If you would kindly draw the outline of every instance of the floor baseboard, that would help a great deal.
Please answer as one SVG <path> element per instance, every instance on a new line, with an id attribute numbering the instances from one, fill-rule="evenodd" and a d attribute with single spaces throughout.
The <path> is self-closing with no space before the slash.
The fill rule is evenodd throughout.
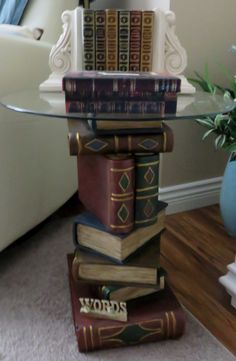
<path id="1" fill-rule="evenodd" d="M 159 191 L 159 199 L 164 201 L 168 203 L 167 214 L 172 214 L 214 204 L 219 203 L 219 198 L 221 185 L 222 181 L 222 177 L 217 177 L 213 178 L 189 183 L 181 184 L 173 186 L 160 188 Z"/>

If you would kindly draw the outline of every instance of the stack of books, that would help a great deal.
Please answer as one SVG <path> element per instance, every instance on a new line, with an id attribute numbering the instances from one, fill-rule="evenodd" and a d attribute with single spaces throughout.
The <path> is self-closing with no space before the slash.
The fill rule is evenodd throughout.
<path id="1" fill-rule="evenodd" d="M 180 91 L 181 79 L 169 74 L 158 74 L 154 72 L 132 72 L 110 71 L 82 71 L 68 73 L 64 76 L 62 87 L 65 92 L 66 100 L 66 110 L 68 113 L 103 114 L 111 113 L 128 114 L 153 114 L 157 117 L 162 117 L 166 114 L 176 114 L 177 94 Z"/>
<path id="2" fill-rule="evenodd" d="M 165 228 L 165 212 L 167 204 L 158 199 L 159 181 L 159 154 L 165 152 L 171 152 L 173 148 L 173 130 L 160 120 L 154 120 L 146 127 L 146 120 L 108 120 L 92 117 L 89 119 L 71 121 L 72 126 L 69 135 L 70 154 L 77 156 L 78 166 L 78 182 L 79 198 L 86 210 L 79 214 L 73 223 L 73 238 L 76 252 L 68 258 L 73 317 L 80 352 L 86 352 L 103 348 L 124 346 L 179 337 L 183 334 L 185 325 L 185 315 L 178 301 L 166 281 L 166 273 L 160 264 L 160 248 L 161 236 Z M 100 86 L 96 81 L 96 72 L 91 72 L 91 76 L 84 73 L 67 74 L 62 81 L 65 92 L 66 108 L 69 100 L 77 102 L 76 97 L 90 98 L 95 96 L 98 102 L 108 92 L 110 97 L 130 96 L 130 89 L 121 88 L 121 83 L 112 81 L 112 88 L 105 86 L 99 73 Z M 179 79 L 168 76 L 157 79 L 157 74 L 148 75 L 148 80 L 157 84 L 156 92 L 164 98 L 167 93 L 165 86 L 160 92 L 161 82 L 171 87 L 171 93 L 176 93 L 180 86 Z M 126 77 L 124 83 L 131 82 L 135 93 L 135 86 L 138 82 L 139 74 L 135 77 Z M 143 84 L 140 91 L 148 91 Z M 118 79 L 124 79 L 122 72 Z M 115 86 L 117 95 L 113 94 Z"/>
<path id="3" fill-rule="evenodd" d="M 109 9 L 103 10 L 81 9 L 81 21 L 83 24 L 83 31 L 84 67 L 85 70 L 95 70 L 144 71 L 150 71 L 152 67 L 153 37 L 153 29 L 158 26 L 155 16 L 155 11 L 147 10 L 125 10 Z"/>

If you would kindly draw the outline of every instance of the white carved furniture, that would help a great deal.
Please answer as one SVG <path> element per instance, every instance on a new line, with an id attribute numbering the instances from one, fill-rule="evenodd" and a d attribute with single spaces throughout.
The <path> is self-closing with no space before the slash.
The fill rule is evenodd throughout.
<path id="1" fill-rule="evenodd" d="M 219 278 L 219 282 L 224 286 L 231 297 L 231 304 L 235 309 L 236 307 L 236 255 L 235 257 L 235 261 L 227 266 L 228 271 L 226 275 L 222 276 Z"/>
<path id="2" fill-rule="evenodd" d="M 72 11 L 65 11 L 62 15 L 63 31 L 57 42 L 52 48 L 49 58 L 49 65 L 52 73 L 47 80 L 40 84 L 40 90 L 45 91 L 61 91 L 61 81 L 64 74 L 69 71 L 83 70 L 83 63 L 82 12 L 82 8 L 79 7 Z M 178 38 L 175 33 L 175 15 L 172 11 L 166 10 L 166 4 L 162 1 L 160 1 L 162 8 L 155 9 L 155 21 L 153 39 L 153 61 L 152 70 L 158 72 L 168 72 L 174 75 L 180 76 L 182 80 L 181 92 L 185 94 L 195 92 L 195 88 L 188 82 L 183 73 L 187 65 L 187 55 L 185 50 L 181 45 Z M 123 6 L 126 8 L 132 8 L 133 3 L 136 4 L 135 0 L 128 2 Z M 101 6 L 102 0 L 96 2 Z M 149 0 L 148 5 L 154 2 Z M 110 7 L 113 5 L 109 1 Z"/>

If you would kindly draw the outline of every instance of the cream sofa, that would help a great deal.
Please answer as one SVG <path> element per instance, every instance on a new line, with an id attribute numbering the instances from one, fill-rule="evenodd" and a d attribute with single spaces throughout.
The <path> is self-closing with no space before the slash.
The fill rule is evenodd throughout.
<path id="1" fill-rule="evenodd" d="M 70 158 L 68 150 L 66 121 L 57 119 L 20 114 L 0 107 L 0 251 L 46 218 L 57 209 L 76 191 L 77 185 L 75 159 Z M 57 40 L 62 30 L 61 13 L 66 9 L 72 9 L 76 7 L 78 2 L 74 0 L 31 0 L 22 19 L 20 26 L 10 26 L 0 25 L 0 97 L 7 94 L 23 89 L 37 87 L 49 74 L 48 60 L 50 49 Z M 44 30 L 41 40 L 34 40 L 35 28 L 40 28 Z"/>

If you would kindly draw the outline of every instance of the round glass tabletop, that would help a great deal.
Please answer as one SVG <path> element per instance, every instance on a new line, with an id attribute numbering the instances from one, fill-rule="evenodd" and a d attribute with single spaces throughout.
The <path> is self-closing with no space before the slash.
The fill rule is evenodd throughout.
<path id="1" fill-rule="evenodd" d="M 213 116 L 219 113 L 226 113 L 234 109 L 235 104 L 233 99 L 219 95 L 212 95 L 203 91 L 199 91 L 194 94 L 183 95 L 179 93 L 177 100 L 177 110 L 176 114 L 166 114 L 162 116 L 156 114 L 118 113 L 100 113 L 96 114 L 92 113 L 67 113 L 65 109 L 65 97 L 64 92 L 59 92 L 55 93 L 51 92 L 41 92 L 35 89 L 33 90 L 21 91 L 5 96 L 0 100 L 0 104 L 9 109 L 20 112 L 25 113 L 59 118 L 94 119 L 112 120 L 125 119 L 145 120 L 160 119 L 167 120 L 202 117 L 209 116 Z"/>

